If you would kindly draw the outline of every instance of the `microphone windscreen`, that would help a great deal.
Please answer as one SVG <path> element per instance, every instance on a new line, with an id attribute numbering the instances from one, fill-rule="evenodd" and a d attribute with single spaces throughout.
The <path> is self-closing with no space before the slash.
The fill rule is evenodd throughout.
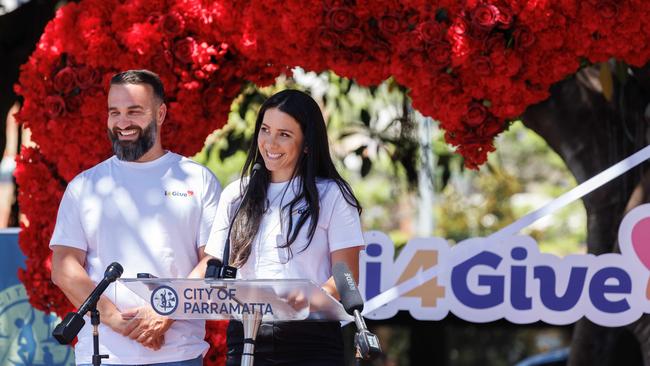
<path id="1" fill-rule="evenodd" d="M 361 312 L 363 309 L 363 300 L 355 282 L 353 274 L 345 262 L 336 262 L 333 267 L 333 275 L 336 287 L 339 293 L 342 304 L 347 313 L 353 315 L 355 309 Z"/>
<path id="2" fill-rule="evenodd" d="M 218 259 L 214 258 L 208 260 L 204 278 L 215 278 L 219 277 L 219 270 L 221 266 L 222 268 L 222 261 Z"/>
<path id="3" fill-rule="evenodd" d="M 110 282 L 114 281 L 121 276 L 123 272 L 123 268 L 119 263 L 115 262 L 112 262 L 107 268 L 105 272 L 104 277 Z"/>
<path id="4" fill-rule="evenodd" d="M 256 162 L 253 166 L 251 170 L 251 176 L 252 176 L 258 172 L 262 170 L 263 166 L 263 164 L 259 162 Z"/>
<path id="5" fill-rule="evenodd" d="M 213 259 L 209 259 L 207 263 L 208 266 L 221 266 L 222 264 L 221 260 L 220 260 L 216 258 L 211 258 Z"/>

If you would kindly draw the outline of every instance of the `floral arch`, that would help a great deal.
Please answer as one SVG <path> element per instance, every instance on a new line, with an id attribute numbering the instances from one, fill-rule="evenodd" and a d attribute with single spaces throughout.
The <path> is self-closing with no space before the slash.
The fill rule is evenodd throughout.
<path id="1" fill-rule="evenodd" d="M 17 90 L 25 99 L 17 118 L 29 128 L 38 147 L 23 149 L 16 172 L 21 210 L 29 221 L 20 234 L 20 245 L 27 258 L 27 269 L 19 274 L 35 307 L 62 314 L 72 309 L 62 293 L 50 282 L 49 242 L 60 198 L 68 181 L 80 172 L 111 155 L 106 137 L 104 115 L 108 80 L 114 72 L 134 68 L 148 68 L 159 73 L 167 89 L 169 112 L 162 139 L 169 148 L 189 156 L 201 149 L 205 136 L 225 124 L 231 103 L 247 80 L 265 86 L 295 65 L 315 72 L 328 69 L 365 85 L 377 84 L 390 76 L 409 89 L 414 108 L 440 121 L 448 143 L 456 147 L 470 169 L 481 165 L 493 149 L 493 138 L 530 105 L 548 98 L 550 85 L 576 72 L 582 65 L 618 58 L 640 67 L 650 59 L 650 32 L 646 31 L 645 20 L 650 18 L 650 2 L 606 0 L 324 0 L 307 2 L 295 0 L 139 0 L 123 1 L 85 0 L 62 7 L 47 27 L 30 60 L 23 66 Z M 211 341 L 223 347 L 222 331 L 214 331 Z"/>

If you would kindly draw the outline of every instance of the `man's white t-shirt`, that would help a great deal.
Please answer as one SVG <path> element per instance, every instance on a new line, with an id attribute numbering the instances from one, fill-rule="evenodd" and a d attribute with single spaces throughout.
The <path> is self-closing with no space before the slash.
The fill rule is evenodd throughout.
<path id="1" fill-rule="evenodd" d="M 331 260 L 330 253 L 337 250 L 364 245 L 363 235 L 358 210 L 347 202 L 335 181 L 325 179 L 316 181 L 319 194 L 320 211 L 317 226 L 311 243 L 307 245 L 310 219 L 306 221 L 290 249 L 281 247 L 287 242 L 288 220 L 288 212 L 284 211 L 284 218 L 280 215 L 281 208 L 291 201 L 301 189 L 300 179 L 296 178 L 289 182 L 277 183 L 270 183 L 267 193 L 269 208 L 263 216 L 247 262 L 237 272 L 237 278 L 246 279 L 309 279 L 319 285 L 324 284 L 331 276 Z M 240 180 L 230 184 L 224 189 L 218 207 L 215 219 L 205 252 L 222 260 L 225 242 L 231 218 L 240 202 L 241 197 Z M 307 208 L 305 200 L 296 205 L 292 214 L 294 227 L 302 211 Z"/>
<path id="2" fill-rule="evenodd" d="M 114 156 L 81 173 L 68 184 L 60 205 L 50 246 L 61 245 L 86 250 L 86 269 L 91 279 L 97 283 L 103 278 L 106 267 L 113 262 L 119 262 L 124 269 L 123 278 L 135 278 L 138 273 L 149 273 L 162 278 L 186 278 L 199 261 L 197 249 L 207 242 L 221 191 L 219 182 L 209 170 L 197 163 L 174 153 L 168 152 L 154 161 L 142 163 L 121 161 Z M 108 354 L 110 358 L 101 362 L 111 364 L 115 363 L 130 364 L 170 362 L 192 359 L 207 351 L 208 345 L 204 340 L 205 321 L 176 320 L 165 334 L 165 342 L 160 350 L 155 351 L 115 332 L 103 324 L 99 327 L 100 354 Z M 122 311 L 141 306 L 145 303 L 119 283 L 112 283 L 104 294 Z M 87 316 L 86 324 L 79 333 L 75 352 L 76 364 L 92 362 L 92 327 Z"/>

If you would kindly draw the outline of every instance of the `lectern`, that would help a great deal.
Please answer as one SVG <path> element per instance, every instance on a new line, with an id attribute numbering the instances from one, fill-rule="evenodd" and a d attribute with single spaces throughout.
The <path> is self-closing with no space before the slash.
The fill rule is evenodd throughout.
<path id="1" fill-rule="evenodd" d="M 354 320 L 344 309 L 340 303 L 312 281 L 299 279 L 269 280 L 203 279 L 140 278 L 122 278 L 117 280 L 146 302 L 156 313 L 176 319 L 237 320 L 242 321 L 244 330 L 244 350 L 242 356 L 242 365 L 253 366 L 254 343 L 261 321 L 299 321 L 308 320 L 313 321 Z"/>

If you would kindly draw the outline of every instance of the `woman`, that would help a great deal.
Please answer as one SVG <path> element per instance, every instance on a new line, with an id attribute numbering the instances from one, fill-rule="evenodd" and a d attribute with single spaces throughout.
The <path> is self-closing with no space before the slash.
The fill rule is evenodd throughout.
<path id="1" fill-rule="evenodd" d="M 242 179 L 229 185 L 222 193 L 210 237 L 205 252 L 211 256 L 222 258 L 230 219 L 239 206 L 239 211 L 234 220 L 231 235 L 231 265 L 238 268 L 237 278 L 245 279 L 310 279 L 338 299 L 338 294 L 332 276 L 332 264 L 345 261 L 358 280 L 358 259 L 363 240 L 359 216 L 361 208 L 350 187 L 337 172 L 330 156 L 325 122 L 317 103 L 307 94 L 294 90 L 285 90 L 270 97 L 261 107 L 256 122 L 254 136 L 242 173 Z M 256 340 L 255 365 L 280 364 L 340 365 L 344 362 L 340 322 L 277 322 L 262 324 Z M 238 365 L 243 347 L 242 324 L 232 321 L 228 329 L 228 365 Z M 255 174 L 248 187 L 248 178 L 256 162 L 264 166 Z"/>

